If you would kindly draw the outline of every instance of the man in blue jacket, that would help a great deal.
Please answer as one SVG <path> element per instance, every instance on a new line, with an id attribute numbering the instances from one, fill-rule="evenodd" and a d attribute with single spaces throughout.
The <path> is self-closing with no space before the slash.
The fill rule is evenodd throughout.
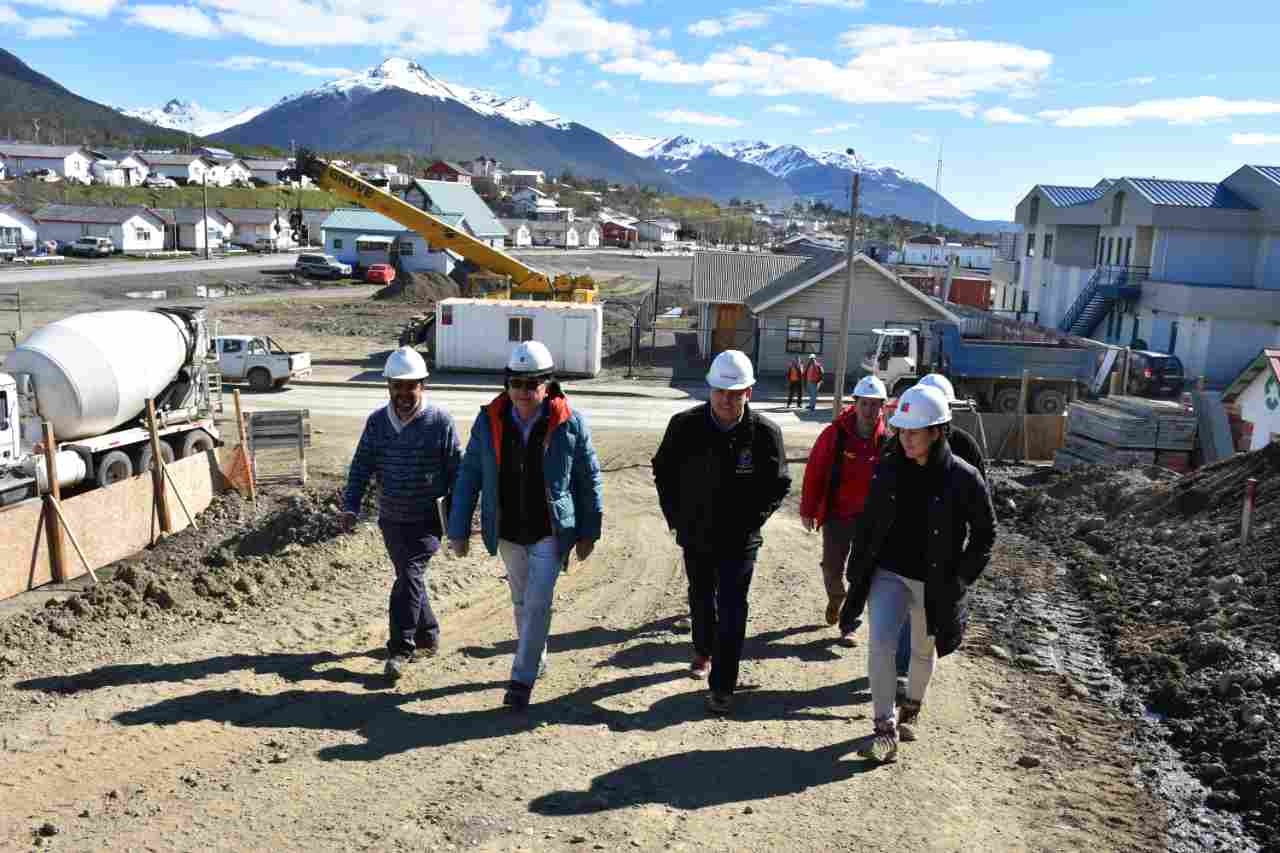
<path id="1" fill-rule="evenodd" d="M 507 389 L 481 410 L 473 426 L 455 489 L 448 525 L 449 544 L 456 555 L 467 555 L 474 507 L 480 500 L 482 537 L 489 554 L 500 553 L 507 570 L 518 637 L 517 649 L 503 703 L 517 711 L 527 708 L 534 682 L 544 671 L 555 584 L 574 547 L 579 561 L 588 559 L 602 530 L 602 479 L 586 421 L 574 411 L 553 376 L 554 364 L 546 345 L 529 340 L 514 347 L 507 366 Z"/>
<path id="2" fill-rule="evenodd" d="M 399 679 L 417 651 L 433 657 L 439 649 L 439 624 L 429 602 L 426 576 L 428 563 L 439 547 L 444 534 L 436 501 L 451 494 L 461 461 L 461 448 L 453 419 L 447 412 L 424 401 L 424 385 L 428 372 L 423 358 L 408 345 L 392 352 L 383 368 L 391 402 L 369 415 L 350 467 L 339 520 L 344 529 L 352 530 L 370 479 L 376 473 L 380 480 L 379 525 L 396 573 L 389 604 L 390 630 L 386 675 L 393 680 Z"/>

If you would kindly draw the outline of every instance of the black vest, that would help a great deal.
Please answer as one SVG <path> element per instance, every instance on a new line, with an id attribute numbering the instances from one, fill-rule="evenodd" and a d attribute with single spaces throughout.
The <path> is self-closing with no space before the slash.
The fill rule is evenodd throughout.
<path id="1" fill-rule="evenodd" d="M 521 545 L 531 545 L 553 533 L 550 517 L 543 467 L 544 445 L 548 428 L 548 418 L 545 413 L 532 428 L 527 444 L 522 442 L 521 431 L 509 410 L 504 415 L 501 461 L 499 476 L 499 538 Z"/>

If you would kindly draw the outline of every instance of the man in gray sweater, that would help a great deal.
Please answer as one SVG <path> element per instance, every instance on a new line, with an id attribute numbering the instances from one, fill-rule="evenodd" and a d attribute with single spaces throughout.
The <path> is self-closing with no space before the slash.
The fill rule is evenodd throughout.
<path id="1" fill-rule="evenodd" d="M 424 400 L 425 380 L 428 374 L 424 360 L 413 348 L 405 346 L 393 352 L 383 367 L 391 402 L 369 415 L 350 467 L 339 520 L 345 530 L 353 529 L 368 482 L 376 474 L 380 479 L 379 524 L 395 573 L 389 604 L 390 630 L 386 676 L 396 681 L 417 652 L 433 657 L 439 649 L 439 625 L 429 601 L 427 586 L 427 565 L 438 549 L 443 533 L 437 499 L 450 497 L 463 454 L 452 416 Z"/>

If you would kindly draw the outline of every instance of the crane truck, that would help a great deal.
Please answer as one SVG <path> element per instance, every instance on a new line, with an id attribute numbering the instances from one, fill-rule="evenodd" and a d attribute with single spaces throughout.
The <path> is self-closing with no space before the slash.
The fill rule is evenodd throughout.
<path id="1" fill-rule="evenodd" d="M 295 169 L 318 186 L 346 200 L 377 212 L 418 233 L 435 249 L 452 251 L 488 272 L 505 277 L 509 282 L 505 290 L 494 290 L 485 295 L 489 298 L 546 299 L 561 301 L 594 302 L 597 287 L 591 276 L 552 275 L 534 268 L 426 212 L 373 185 L 357 175 L 326 161 L 307 149 L 302 149 L 297 153 Z"/>
<path id="2" fill-rule="evenodd" d="M 146 401 L 154 400 L 161 453 L 166 462 L 205 452 L 221 442 L 213 417 L 207 322 L 203 308 L 162 307 L 149 311 L 104 311 L 74 315 L 37 329 L 6 357 L 0 377 L 0 507 L 48 492 L 49 486 L 41 422 L 51 422 L 57 443 L 55 465 L 60 488 L 110 485 L 151 468 L 153 452 L 146 420 Z"/>

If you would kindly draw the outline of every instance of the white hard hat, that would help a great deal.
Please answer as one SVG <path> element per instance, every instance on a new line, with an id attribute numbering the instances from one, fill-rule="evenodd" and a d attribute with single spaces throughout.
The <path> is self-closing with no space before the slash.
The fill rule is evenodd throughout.
<path id="1" fill-rule="evenodd" d="M 551 372 L 554 368 L 553 359 L 549 350 L 544 344 L 538 341 L 531 340 L 520 343 L 512 349 L 507 365 L 508 372 L 522 374 L 537 374 Z"/>
<path id="2" fill-rule="evenodd" d="M 736 350 L 725 350 L 716 356 L 705 379 L 711 387 L 723 390 L 742 390 L 755 384 L 754 370 L 750 360 L 743 352 Z"/>
<path id="3" fill-rule="evenodd" d="M 937 389 L 942 392 L 948 403 L 954 403 L 957 398 L 953 384 L 944 375 L 937 373 L 931 373 L 921 378 L 915 385 L 919 386 L 932 387 Z"/>
<path id="4" fill-rule="evenodd" d="M 918 384 L 903 393 L 898 402 L 897 408 L 889 423 L 892 427 L 899 429 L 920 429 L 950 422 L 952 418 L 950 405 L 941 391 L 935 387 Z"/>
<path id="5" fill-rule="evenodd" d="M 427 378 L 428 372 L 424 359 L 415 349 L 409 346 L 402 346 L 391 353 L 384 365 L 383 376 L 389 380 L 422 380 Z"/>
<path id="6" fill-rule="evenodd" d="M 887 399 L 887 392 L 884 383 L 876 376 L 869 375 L 862 378 L 855 387 L 852 395 L 856 398 L 864 398 L 884 400 Z"/>

